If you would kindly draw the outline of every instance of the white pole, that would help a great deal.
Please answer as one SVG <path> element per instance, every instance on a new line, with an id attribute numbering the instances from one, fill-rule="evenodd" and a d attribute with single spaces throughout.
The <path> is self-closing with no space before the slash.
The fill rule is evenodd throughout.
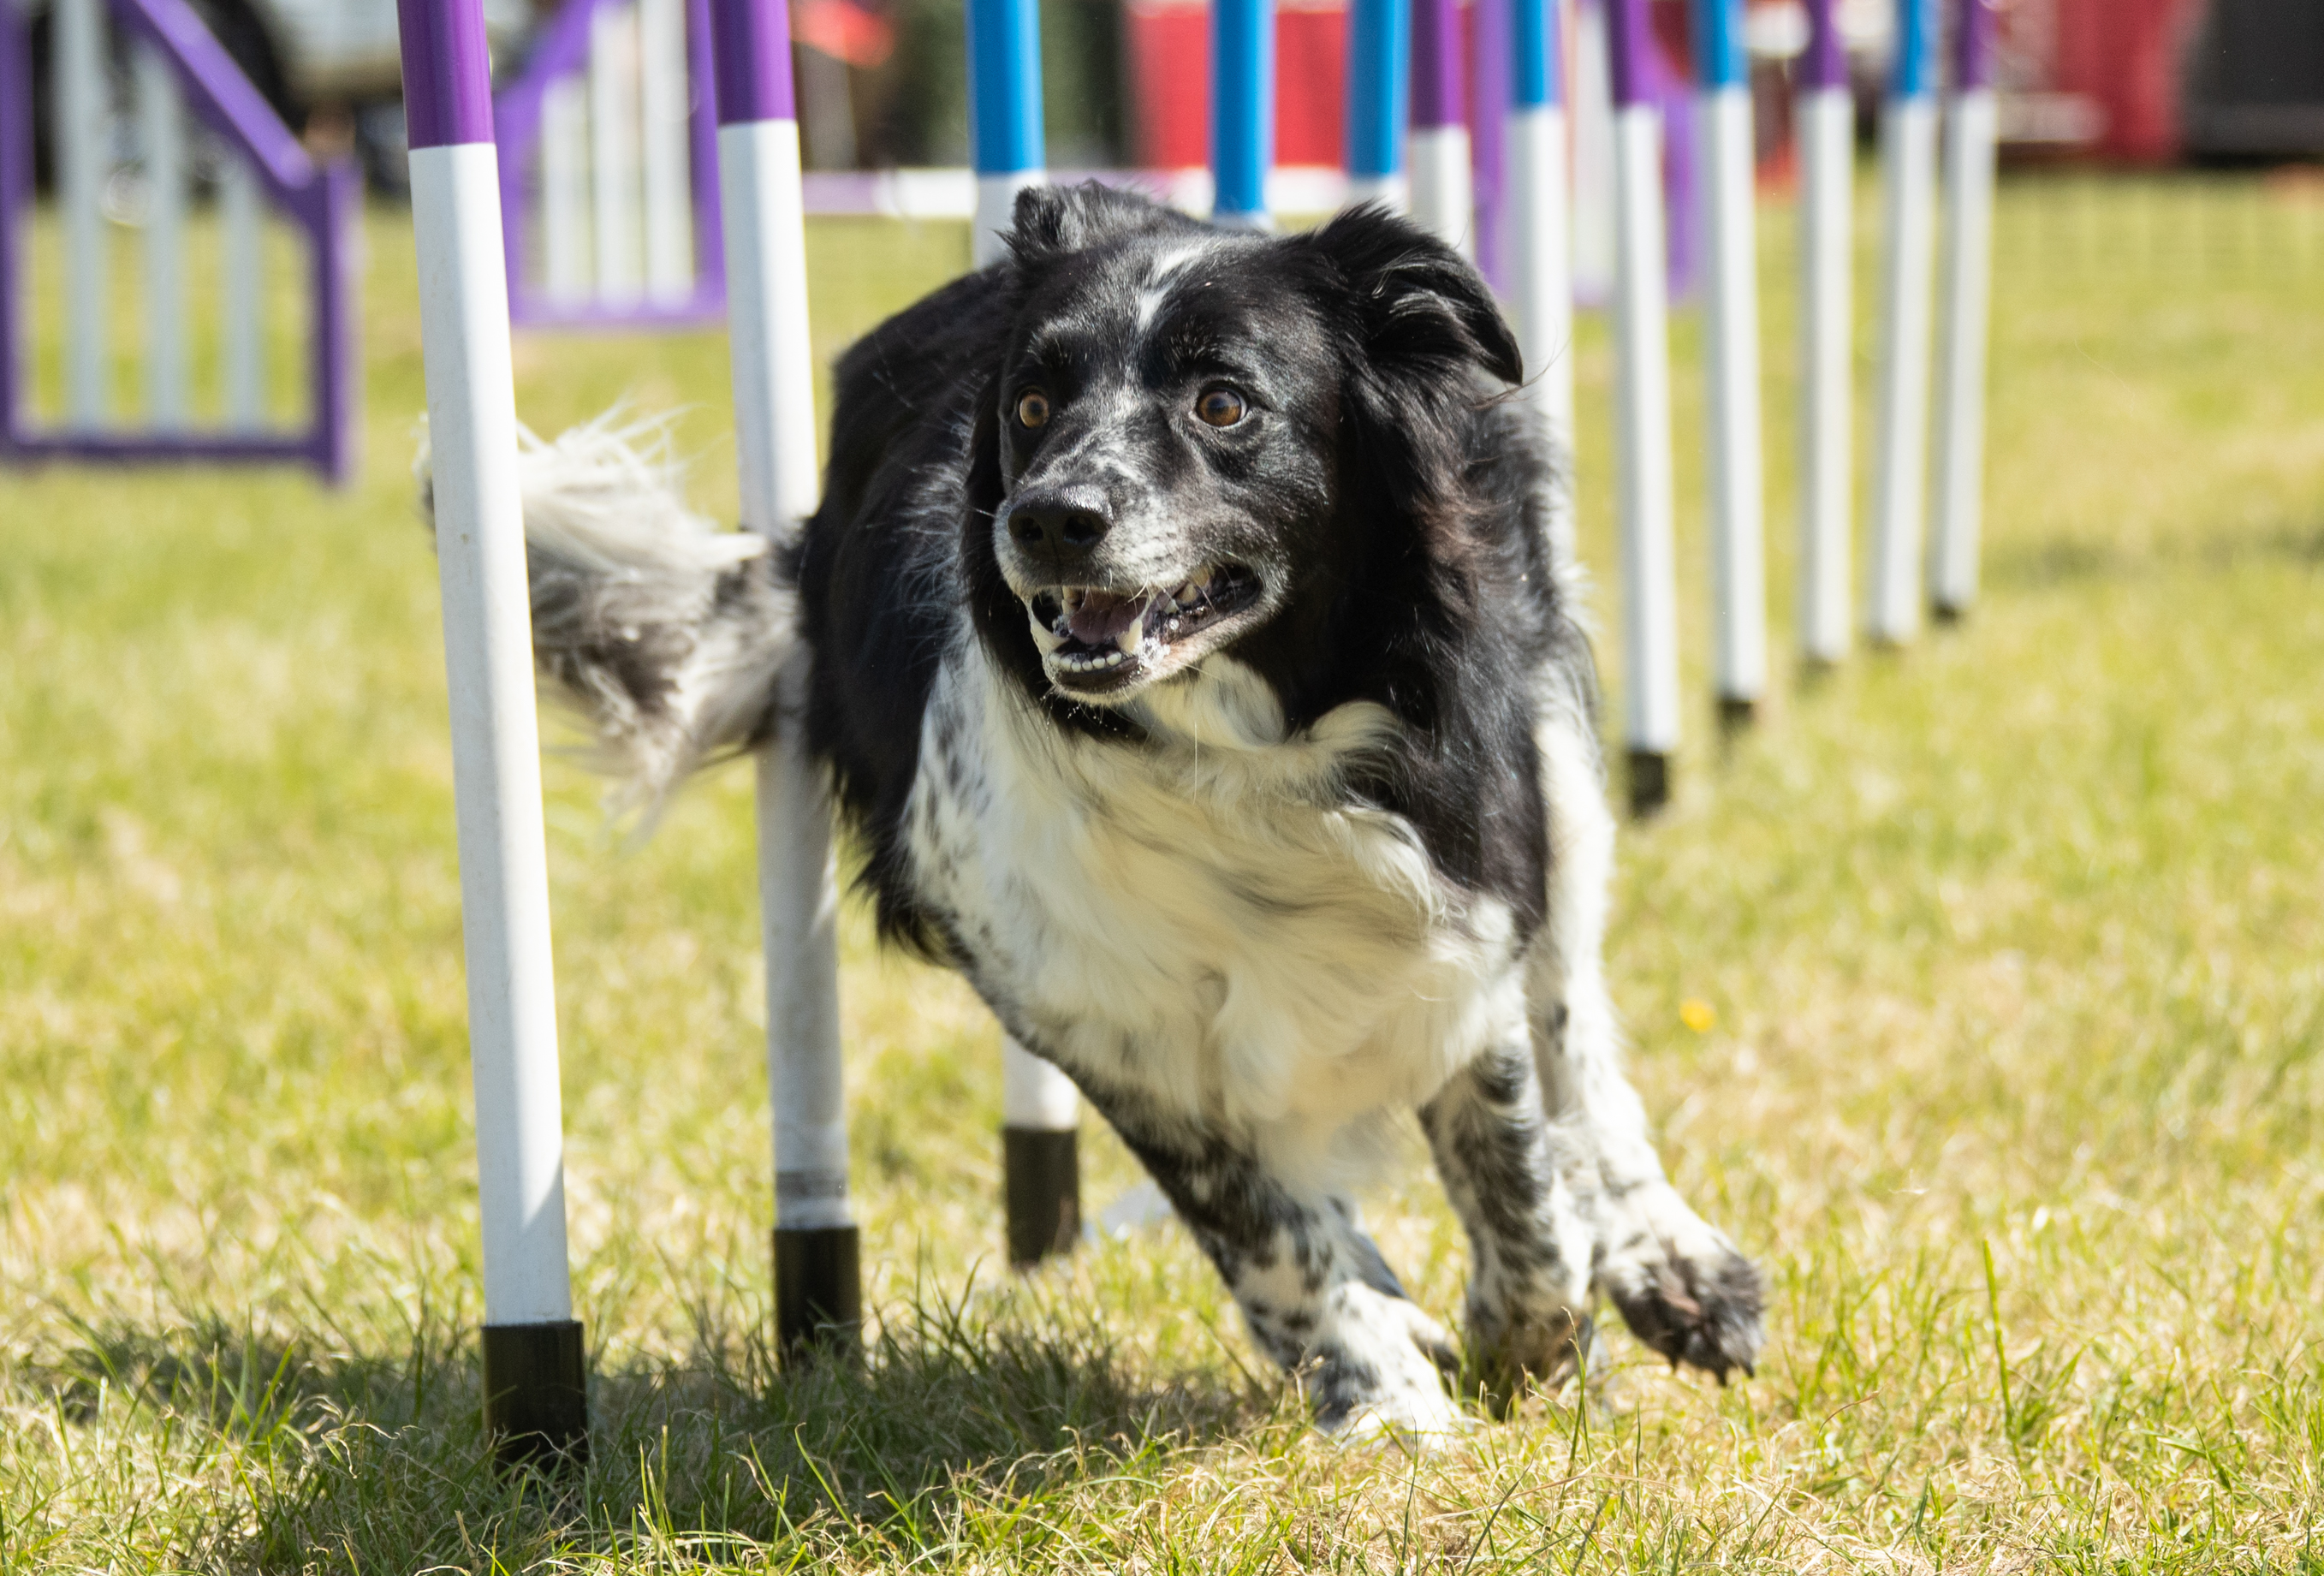
<path id="1" fill-rule="evenodd" d="M 570 305 L 587 299 L 592 273 L 586 141 L 588 131 L 586 90 L 584 80 L 576 75 L 553 82 L 543 94 L 540 138 L 544 273 L 547 295 L 553 300 Z"/>
<path id="2" fill-rule="evenodd" d="M 1508 174 L 1513 225 L 1513 303 L 1529 400 L 1561 468 L 1561 493 L 1551 511 L 1553 556 L 1562 565 L 1574 562 L 1573 486 L 1575 396 L 1572 336 L 1572 294 L 1565 115 L 1560 104 L 1517 106 L 1509 117 Z"/>
<path id="3" fill-rule="evenodd" d="M 183 109 L 179 88 L 169 61 L 150 46 L 141 46 L 134 56 L 140 143 L 148 195 L 143 263 L 145 308 L 146 415 L 154 429 L 166 431 L 182 428 L 187 421 L 189 385 L 184 314 L 184 221 L 186 200 Z"/>
<path id="4" fill-rule="evenodd" d="M 1749 720 L 1765 692 L 1767 670 L 1762 449 L 1754 198 L 1754 127 L 1748 87 L 1729 85 L 1705 89 L 1697 97 L 1698 120 L 1705 157 L 1704 198 L 1709 259 L 1705 354 L 1713 576 L 1715 682 L 1722 720 L 1730 723 Z"/>
<path id="5" fill-rule="evenodd" d="M 231 429 L 255 429 L 264 423 L 264 369 L 262 309 L 264 268 L 263 209 L 257 173 L 242 153 L 230 151 L 222 162 L 219 178 L 223 309 L 221 324 L 226 422 Z"/>
<path id="6" fill-rule="evenodd" d="M 640 0 L 641 106 L 645 222 L 646 281 L 649 296 L 659 301 L 682 301 L 692 294 L 694 284 L 688 120 L 689 91 L 684 0 Z"/>
<path id="7" fill-rule="evenodd" d="M 1680 742 L 1680 714 L 1674 528 L 1674 490 L 1667 355 L 1666 260 L 1662 211 L 1660 113 L 1650 103 L 1632 102 L 1617 107 L 1614 128 L 1616 234 L 1615 321 L 1618 354 L 1618 455 L 1624 586 L 1626 717 L 1633 808 L 1643 813 L 1658 807 L 1668 799 L 1670 759 Z"/>
<path id="8" fill-rule="evenodd" d="M 105 29 L 100 0 L 56 0 L 54 48 L 57 103 L 57 163 L 65 239 L 66 353 L 66 419 L 70 425 L 89 429 L 104 423 L 109 406 L 106 325 L 110 317 L 108 247 L 101 196 L 111 169 L 107 148 L 110 116 L 105 60 Z"/>
<path id="9" fill-rule="evenodd" d="M 1809 89 L 1799 97 L 1796 119 L 1800 164 L 1801 484 L 1800 641 L 1803 656 L 1812 663 L 1831 665 L 1846 658 L 1851 639 L 1852 208 L 1854 107 L 1851 91 L 1840 87 Z"/>
<path id="10" fill-rule="evenodd" d="M 1948 218 L 1942 263 L 1945 310 L 1936 434 L 1933 534 L 1929 571 L 1933 608 L 1941 618 L 1958 618 L 1971 605 L 1977 594 L 1983 478 L 1984 415 L 1996 126 L 1996 98 L 1990 88 L 1978 88 L 1953 97 L 1947 138 L 1945 179 Z"/>
<path id="11" fill-rule="evenodd" d="M 639 115 L 636 9 L 607 6 L 595 11 L 591 19 L 588 70 L 592 134 L 593 218 L 595 224 L 596 277 L 599 300 L 616 305 L 636 300 L 641 290 L 639 165 Z"/>
<path id="12" fill-rule="evenodd" d="M 1898 0 L 1896 58 L 1881 121 L 1887 202 L 1878 417 L 1875 451 L 1868 631 L 1875 642 L 1904 645 L 1919 628 L 1931 343 L 1936 109 L 1933 89 L 1936 0 Z"/>
<path id="13" fill-rule="evenodd" d="M 1474 203 L 1469 134 L 1465 124 L 1414 126 L 1407 145 L 1410 215 L 1415 223 L 1466 256 L 1474 256 Z"/>

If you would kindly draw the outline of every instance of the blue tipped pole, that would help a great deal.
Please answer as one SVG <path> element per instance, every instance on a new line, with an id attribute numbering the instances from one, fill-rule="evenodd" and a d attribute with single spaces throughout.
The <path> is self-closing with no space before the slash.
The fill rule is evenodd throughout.
<path id="1" fill-rule="evenodd" d="M 972 244 L 973 260 L 980 267 L 1000 257 L 1018 190 L 1046 180 L 1038 0 L 966 0 L 972 153 L 977 178 L 977 203 Z"/>
<path id="2" fill-rule="evenodd" d="M 1552 548 L 1562 561 L 1572 561 L 1574 389 L 1572 347 L 1572 303 L 1567 125 L 1562 91 L 1563 0 L 1511 0 L 1511 98 L 1506 132 L 1511 300 L 1526 378 L 1526 394 L 1545 437 L 1560 458 L 1561 493 L 1551 500 Z"/>
<path id="3" fill-rule="evenodd" d="M 1932 313 L 1937 112 L 1935 93 L 1937 0 L 1899 0 L 1897 43 L 1882 121 L 1887 216 L 1874 480 L 1868 631 L 1875 642 L 1890 646 L 1906 644 L 1919 631 Z"/>
<path id="4" fill-rule="evenodd" d="M 1378 200 L 1401 210 L 1407 202 L 1403 146 L 1409 104 L 1410 0 L 1351 0 L 1349 20 L 1346 161 L 1351 203 Z"/>
<path id="5" fill-rule="evenodd" d="M 1214 182 L 1213 219 L 1220 224 L 1259 230 L 1273 227 L 1266 194 L 1267 175 L 1273 164 L 1275 120 L 1274 0 L 1213 0 L 1212 141 Z"/>

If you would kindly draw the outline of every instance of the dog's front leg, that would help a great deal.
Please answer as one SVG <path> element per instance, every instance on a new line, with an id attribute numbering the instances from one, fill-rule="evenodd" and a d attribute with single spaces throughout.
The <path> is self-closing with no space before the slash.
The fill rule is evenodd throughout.
<path id="1" fill-rule="evenodd" d="M 1543 1115 L 1532 1044 L 1520 1030 L 1457 1073 L 1418 1113 L 1450 1199 L 1467 1230 L 1473 1251 L 1468 1300 L 1468 1341 L 1476 1377 L 1496 1413 L 1505 1413 L 1528 1377 L 1554 1384 L 1574 1371 L 1587 1337 L 1595 1230 L 1582 1199 L 1562 1174 Z"/>
<path id="2" fill-rule="evenodd" d="M 1138 1096 L 1084 1089 L 1150 1174 L 1222 1275 L 1262 1351 L 1302 1379 L 1319 1427 L 1336 1434 L 1389 1427 L 1440 1434 L 1462 1424 L 1442 1378 L 1458 1364 L 1447 1333 L 1408 1299 L 1343 1196 L 1300 1190 L 1272 1171 L 1253 1145 L 1212 1128 L 1157 1113 Z"/>

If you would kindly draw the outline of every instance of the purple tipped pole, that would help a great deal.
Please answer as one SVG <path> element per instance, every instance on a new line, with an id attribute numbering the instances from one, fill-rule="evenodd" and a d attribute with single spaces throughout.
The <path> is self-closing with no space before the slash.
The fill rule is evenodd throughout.
<path id="1" fill-rule="evenodd" d="M 724 125 L 773 120 L 796 121 L 796 110 L 787 4 L 782 0 L 713 0 L 710 9 L 719 123 Z"/>
<path id="2" fill-rule="evenodd" d="M 1411 215 L 1416 223 L 1450 245 L 1468 250 L 1473 224 L 1471 145 L 1465 117 L 1464 70 L 1460 17 L 1454 0 L 1414 0 L 1412 17 L 1410 124 L 1408 152 Z"/>
<path id="3" fill-rule="evenodd" d="M 1993 73 L 1993 45 L 1997 10 L 1992 0 L 1963 0 L 1956 37 L 1956 91 L 1969 91 L 1991 88 Z"/>
<path id="4" fill-rule="evenodd" d="M 1840 0 L 1806 0 L 1811 35 L 1797 69 L 1797 87 L 1803 90 L 1847 87 L 1850 81 L 1845 46 L 1837 24 L 1837 10 Z"/>
<path id="5" fill-rule="evenodd" d="M 1612 97 L 1616 109 L 1653 101 L 1647 65 L 1648 52 L 1654 49 L 1647 0 L 1607 0 L 1607 23 Z"/>
<path id="6" fill-rule="evenodd" d="M 408 144 L 413 150 L 493 141 L 490 52 L 480 5 L 452 0 L 401 0 L 399 7 Z"/>
<path id="7" fill-rule="evenodd" d="M 1928 575 L 1932 613 L 1942 622 L 1963 617 L 1977 594 L 1981 528 L 1987 339 L 1988 335 L 1991 230 L 1997 126 L 1990 71 L 1994 9 L 1988 0 L 1963 0 L 1956 34 L 1956 81 L 1946 115 L 1944 188 L 1947 219 L 1940 282 L 1944 313 L 1939 362 L 1934 478 Z"/>

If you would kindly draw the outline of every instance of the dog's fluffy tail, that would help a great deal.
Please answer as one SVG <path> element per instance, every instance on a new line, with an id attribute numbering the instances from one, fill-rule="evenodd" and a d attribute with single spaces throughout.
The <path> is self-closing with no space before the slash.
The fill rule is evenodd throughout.
<path id="1" fill-rule="evenodd" d="M 618 410 L 548 441 L 523 432 L 520 465 L 536 666 L 553 690 L 579 711 L 595 740 L 590 763 L 618 779 L 615 806 L 650 816 L 692 770 L 762 741 L 772 730 L 777 680 L 797 646 L 796 594 L 779 580 L 765 538 L 724 530 L 687 507 L 666 422 L 624 420 Z M 432 523 L 432 491 L 424 451 L 419 465 Z"/>

